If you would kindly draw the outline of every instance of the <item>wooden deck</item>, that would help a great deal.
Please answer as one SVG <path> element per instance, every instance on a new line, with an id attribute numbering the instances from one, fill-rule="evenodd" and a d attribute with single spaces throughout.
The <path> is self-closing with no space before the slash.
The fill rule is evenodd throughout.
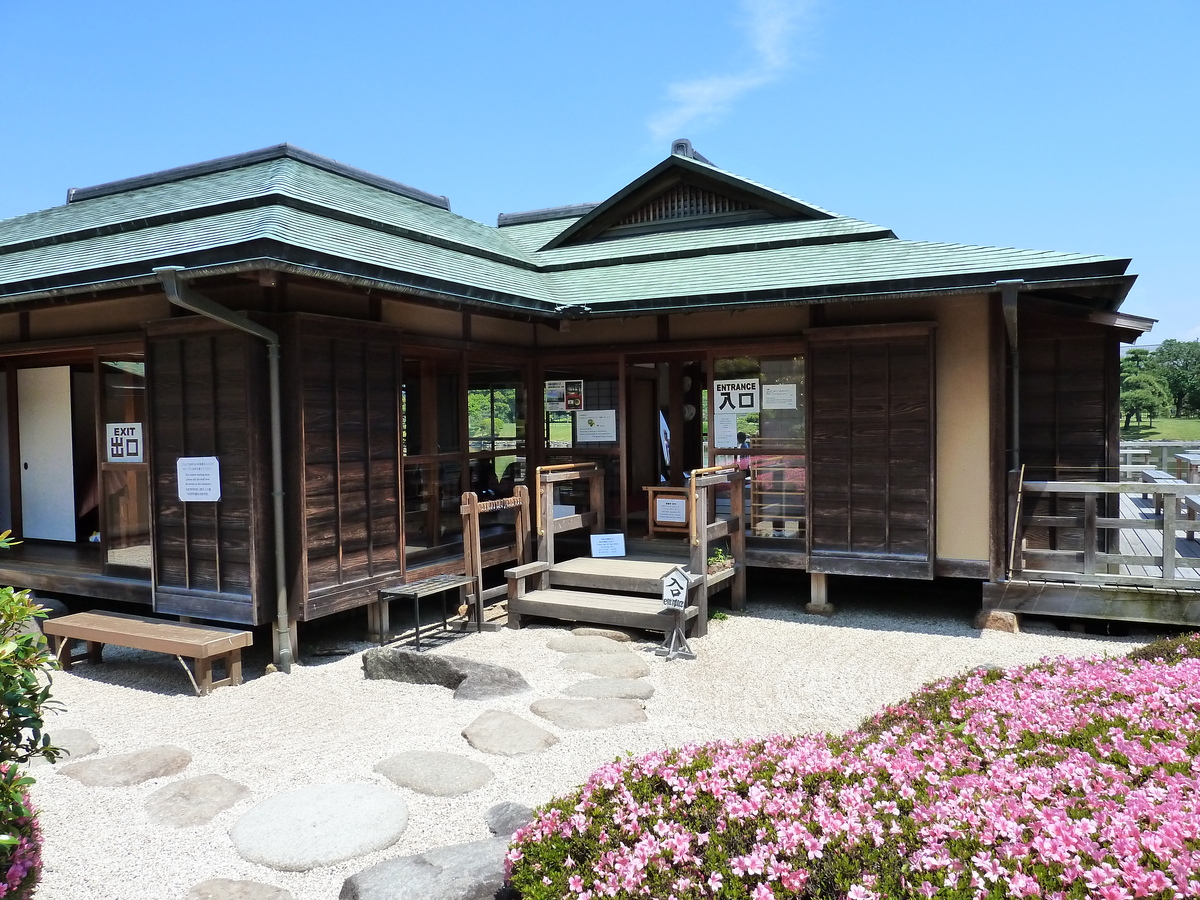
<path id="1" fill-rule="evenodd" d="M 150 607 L 152 594 L 148 570 L 145 579 L 104 574 L 103 554 L 97 545 L 28 540 L 0 552 L 0 583 L 24 589 L 140 604 Z"/>
<path id="2" fill-rule="evenodd" d="M 1189 523 L 1185 517 L 1176 517 L 1175 548 L 1176 555 L 1175 574 L 1177 578 L 1196 579 L 1200 588 L 1200 541 L 1188 539 L 1186 527 Z M 1163 557 L 1163 533 L 1156 529 L 1122 529 L 1120 535 L 1121 555 Z M 1123 494 L 1121 498 L 1121 518 L 1152 521 L 1161 517 L 1156 513 L 1154 500 L 1134 494 Z M 1153 577 L 1162 577 L 1162 566 L 1122 565 L 1120 574 Z M 1200 496 L 1200 484 L 1196 492 Z M 1200 534 L 1193 532 L 1194 537 Z"/>

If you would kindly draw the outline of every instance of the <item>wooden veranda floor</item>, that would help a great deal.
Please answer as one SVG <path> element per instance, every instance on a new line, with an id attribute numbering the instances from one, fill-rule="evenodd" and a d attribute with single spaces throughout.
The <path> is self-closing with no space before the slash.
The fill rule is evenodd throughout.
<path id="1" fill-rule="evenodd" d="M 1163 552 L 1163 532 L 1153 529 L 1123 529 L 1120 536 L 1121 544 L 1120 552 L 1124 555 L 1145 555 L 1161 557 Z M 1175 574 L 1177 578 L 1197 579 L 1200 588 L 1200 540 L 1188 540 L 1185 528 L 1178 528 L 1175 533 L 1176 563 Z M 1131 519 L 1154 519 L 1159 515 L 1155 510 L 1153 497 L 1145 498 L 1138 494 L 1121 494 L 1121 517 Z M 1122 565 L 1120 574 L 1156 577 L 1162 577 L 1162 567 Z M 1177 523 L 1199 527 L 1193 536 L 1200 539 L 1200 522 L 1192 523 L 1181 516 Z"/>

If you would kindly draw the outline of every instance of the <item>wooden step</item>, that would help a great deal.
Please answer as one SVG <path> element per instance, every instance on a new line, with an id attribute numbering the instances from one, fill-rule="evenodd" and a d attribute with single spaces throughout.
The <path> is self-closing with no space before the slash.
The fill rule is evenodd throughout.
<path id="1" fill-rule="evenodd" d="M 580 557 L 555 564 L 549 572 L 551 586 L 562 586 L 598 590 L 608 590 L 634 594 L 647 594 L 661 599 L 662 578 L 676 566 L 685 564 L 666 560 L 642 560 L 623 558 L 603 558 Z"/>
<path id="2" fill-rule="evenodd" d="M 662 607 L 660 599 L 570 590 L 547 589 L 531 591 L 520 598 L 510 598 L 508 602 L 509 625 L 519 629 L 522 616 L 534 616 L 568 621 L 617 626 L 667 633 L 674 627 L 678 611 Z M 699 612 L 697 606 L 689 606 L 683 612 L 685 622 L 695 619 Z"/>

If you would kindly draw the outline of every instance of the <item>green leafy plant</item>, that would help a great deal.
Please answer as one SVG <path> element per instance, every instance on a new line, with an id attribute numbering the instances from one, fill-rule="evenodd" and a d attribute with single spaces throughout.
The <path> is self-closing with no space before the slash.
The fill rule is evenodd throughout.
<path id="1" fill-rule="evenodd" d="M 0 587 L 0 695 L 4 699 L 0 711 L 0 878 L 0 891 L 5 898 L 23 898 L 31 895 L 40 877 L 42 840 L 36 813 L 30 805 L 28 790 L 34 781 L 20 765 L 38 757 L 54 762 L 61 754 L 44 731 L 44 713 L 56 706 L 50 697 L 50 671 L 58 666 L 39 628 L 31 626 L 47 612 L 35 602 L 28 591 Z M 0 547 L 9 547 L 16 543 L 7 531 L 0 534 Z"/>
<path id="2" fill-rule="evenodd" d="M 717 547 L 710 550 L 707 560 L 707 564 L 709 571 L 719 571 L 731 567 L 734 561 L 730 553 L 721 547 Z"/>

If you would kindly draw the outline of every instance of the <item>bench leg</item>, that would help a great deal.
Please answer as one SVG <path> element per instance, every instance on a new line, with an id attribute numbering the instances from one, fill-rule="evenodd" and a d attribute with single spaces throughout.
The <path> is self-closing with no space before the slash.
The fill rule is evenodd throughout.
<path id="1" fill-rule="evenodd" d="M 100 642 L 92 641 L 86 641 L 87 651 L 87 658 L 91 663 L 98 664 L 102 663 L 102 651 L 104 644 Z"/>
<path id="2" fill-rule="evenodd" d="M 230 685 L 235 686 L 243 683 L 242 668 L 241 649 L 239 648 L 230 652 L 226 660 L 227 672 Z"/>
<path id="3" fill-rule="evenodd" d="M 377 640 L 380 645 L 385 644 L 390 635 L 390 618 L 389 614 L 390 601 L 382 599 L 367 604 L 368 628 L 368 639 Z"/>
<path id="4" fill-rule="evenodd" d="M 212 658 L 205 658 L 203 659 L 195 659 L 194 663 L 196 671 L 196 678 L 201 697 L 211 692 L 213 680 L 212 675 Z"/>

